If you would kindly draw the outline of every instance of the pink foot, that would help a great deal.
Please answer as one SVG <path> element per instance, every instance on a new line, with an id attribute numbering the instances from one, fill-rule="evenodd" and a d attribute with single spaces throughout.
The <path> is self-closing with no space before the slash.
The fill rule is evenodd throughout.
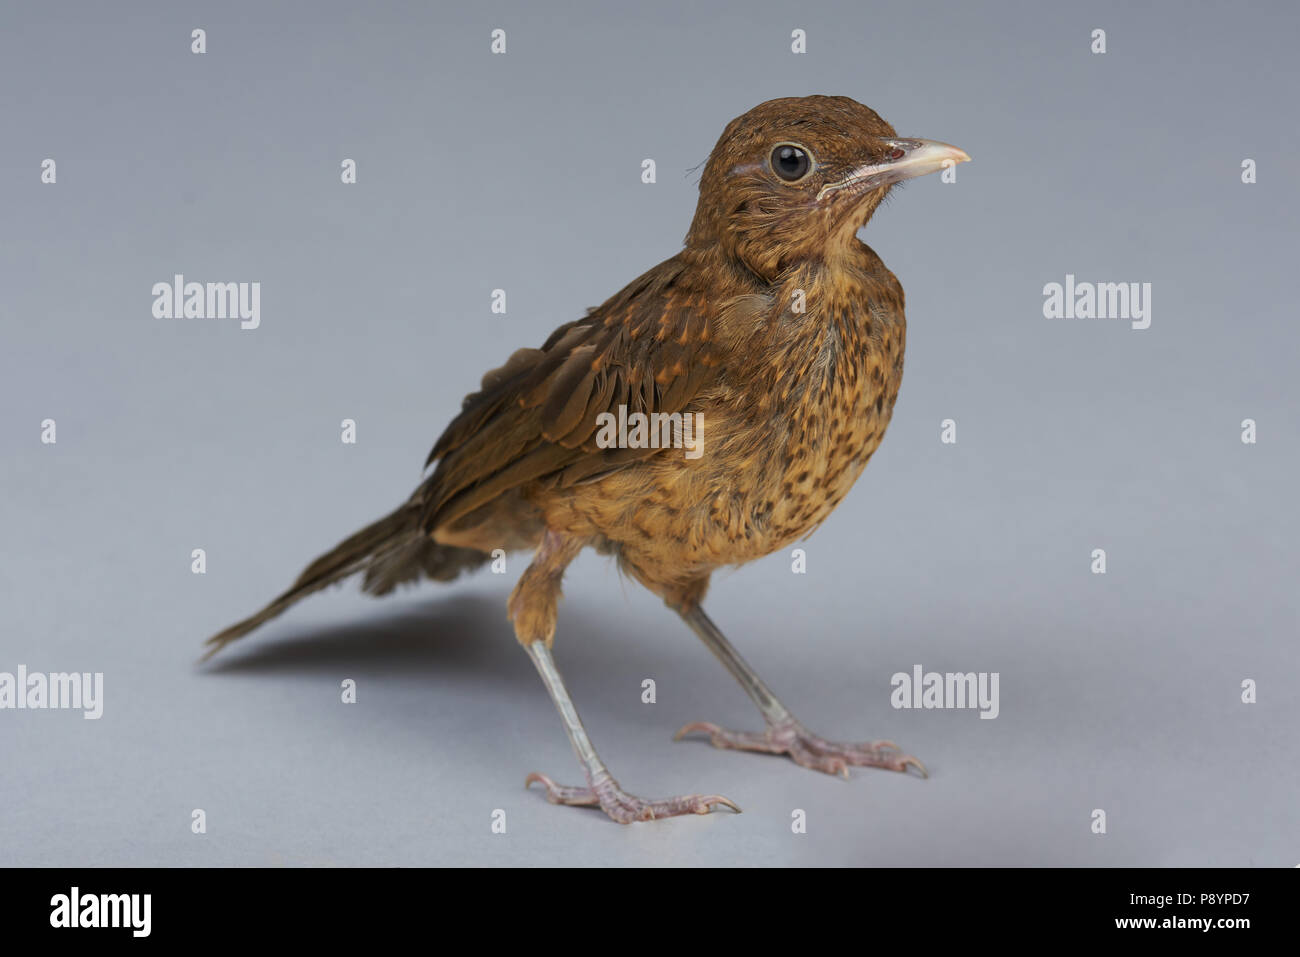
<path id="1" fill-rule="evenodd" d="M 623 824 L 689 814 L 709 814 L 715 805 L 725 806 L 740 814 L 741 810 L 735 803 L 720 795 L 688 795 L 648 801 L 623 791 L 612 777 L 605 776 L 589 787 L 573 787 L 558 785 L 545 775 L 534 771 L 526 779 L 526 788 L 536 781 L 542 783 L 547 791 L 547 798 L 551 803 L 575 806 L 599 806 L 611 819 Z"/>
<path id="2" fill-rule="evenodd" d="M 826 740 L 810 732 L 792 719 L 782 724 L 769 726 L 764 733 L 730 731 L 708 722 L 695 722 L 685 726 L 676 733 L 675 741 L 693 732 L 706 732 L 715 747 L 788 755 L 799 765 L 832 774 L 839 774 L 848 779 L 848 766 L 873 766 L 903 772 L 914 766 L 924 778 L 929 776 L 920 760 L 902 753 L 892 741 L 876 741 L 854 744 L 845 744 Z"/>

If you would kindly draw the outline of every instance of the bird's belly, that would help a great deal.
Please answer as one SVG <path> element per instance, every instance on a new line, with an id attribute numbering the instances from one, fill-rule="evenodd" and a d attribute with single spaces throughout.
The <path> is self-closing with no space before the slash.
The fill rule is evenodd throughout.
<path id="1" fill-rule="evenodd" d="M 823 400 L 785 410 L 768 421 L 743 420 L 719 410 L 704 414 L 702 453 L 694 459 L 670 449 L 639 467 L 575 489 L 565 511 L 580 519 L 576 531 L 594 534 L 616 545 L 624 562 L 655 576 L 687 581 L 722 566 L 746 563 L 781 549 L 815 529 L 842 500 L 862 472 L 883 437 L 898 391 L 897 376 L 883 381 L 860 377 L 861 388 L 844 390 Z"/>
<path id="2" fill-rule="evenodd" d="M 892 399 L 879 410 L 857 396 L 826 409 L 821 416 L 809 415 L 803 423 L 794 422 L 782 444 L 771 449 L 753 487 L 758 493 L 729 511 L 715 510 L 713 517 L 739 547 L 725 564 L 751 560 L 786 546 L 810 533 L 827 518 L 856 482 L 883 437 L 893 403 Z"/>

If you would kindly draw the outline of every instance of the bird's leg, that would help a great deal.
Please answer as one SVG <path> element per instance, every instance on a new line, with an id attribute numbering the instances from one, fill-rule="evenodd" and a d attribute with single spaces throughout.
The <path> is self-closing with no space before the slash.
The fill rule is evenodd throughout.
<path id="1" fill-rule="evenodd" d="M 691 813 L 707 814 L 718 804 L 739 812 L 740 808 L 722 795 L 687 795 L 654 800 L 643 799 L 622 790 L 595 751 L 545 643 L 534 640 L 526 648 L 553 699 L 574 749 L 585 770 L 587 787 L 560 786 L 540 772 L 533 772 L 526 778 L 526 787 L 537 781 L 546 787 L 548 800 L 556 804 L 600 806 L 610 818 L 620 823 L 651 820 Z"/>
<path id="2" fill-rule="evenodd" d="M 539 551 L 512 594 L 509 605 L 517 636 L 535 665 L 554 702 L 575 752 L 583 767 L 587 781 L 587 787 L 560 786 L 545 775 L 533 771 L 526 779 L 526 788 L 536 781 L 544 785 L 550 802 L 559 804 L 598 806 L 611 818 L 621 824 L 693 813 L 706 815 L 718 804 L 739 812 L 740 808 L 722 795 L 688 795 L 655 800 L 646 800 L 623 791 L 599 757 L 584 727 L 551 654 L 560 581 L 564 568 L 580 549 L 583 544 L 547 530 Z"/>
<path id="3" fill-rule="evenodd" d="M 787 754 L 798 764 L 828 773 L 848 776 L 848 766 L 872 766 L 905 772 L 913 766 L 924 776 L 929 776 L 920 761 L 903 753 L 890 740 L 846 744 L 825 740 L 804 728 L 753 669 L 741 656 L 696 602 L 674 607 L 678 612 L 741 685 L 758 706 L 768 727 L 763 733 L 729 731 L 709 722 L 694 722 L 677 731 L 676 740 L 692 732 L 706 732 L 716 747 Z"/>

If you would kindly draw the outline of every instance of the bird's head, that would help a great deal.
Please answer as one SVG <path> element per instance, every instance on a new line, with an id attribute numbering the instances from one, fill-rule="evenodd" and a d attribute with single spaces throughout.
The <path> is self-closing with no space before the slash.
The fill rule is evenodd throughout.
<path id="1" fill-rule="evenodd" d="M 770 99 L 732 121 L 723 132 L 704 167 L 696 215 L 686 239 L 688 246 L 716 243 L 759 276 L 771 280 L 789 266 L 805 260 L 829 260 L 846 250 L 894 184 L 970 159 L 964 151 L 943 143 L 899 136 L 873 109 L 841 95 Z"/>

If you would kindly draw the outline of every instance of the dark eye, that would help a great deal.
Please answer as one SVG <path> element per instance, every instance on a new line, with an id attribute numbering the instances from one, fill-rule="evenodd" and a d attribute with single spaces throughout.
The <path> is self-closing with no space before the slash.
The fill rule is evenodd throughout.
<path id="1" fill-rule="evenodd" d="M 793 144 L 781 144 L 774 149 L 771 155 L 771 166 L 778 177 L 787 182 L 797 182 L 806 176 L 812 167 L 812 160 L 808 153 L 802 148 Z"/>

